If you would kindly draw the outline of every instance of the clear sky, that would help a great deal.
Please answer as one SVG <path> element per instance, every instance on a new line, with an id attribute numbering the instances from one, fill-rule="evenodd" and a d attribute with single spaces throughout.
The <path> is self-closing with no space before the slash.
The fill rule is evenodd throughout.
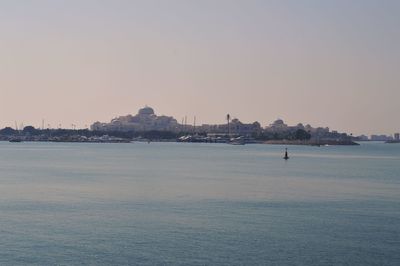
<path id="1" fill-rule="evenodd" d="M 73 123 L 83 127 L 97 121 L 107 122 L 115 116 L 134 113 L 146 104 L 153 107 L 157 114 L 173 115 L 179 121 L 187 114 L 189 123 L 196 114 L 198 123 L 223 123 L 227 112 L 245 122 L 259 121 L 263 126 L 278 118 L 284 119 L 288 124 L 307 123 L 356 134 L 386 133 L 391 134 L 400 130 L 400 1 L 379 0 L 289 1 L 180 0 L 139 1 L 127 0 L 2 0 L 0 6 L 0 127 L 13 126 L 15 122 L 39 126 L 45 118 L 45 125 L 69 127 Z"/>

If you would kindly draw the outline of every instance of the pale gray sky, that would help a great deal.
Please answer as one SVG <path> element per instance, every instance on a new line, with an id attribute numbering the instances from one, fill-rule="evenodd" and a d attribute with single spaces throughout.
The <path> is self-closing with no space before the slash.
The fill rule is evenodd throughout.
<path id="1" fill-rule="evenodd" d="M 40 126 L 43 119 L 54 127 L 60 123 L 65 127 L 75 124 L 82 127 L 96 121 L 107 121 L 118 115 L 134 114 L 146 104 L 153 107 L 158 114 L 172 115 L 179 120 L 187 114 L 190 122 L 195 114 L 199 123 L 223 123 L 227 112 L 245 122 L 259 121 L 263 126 L 280 117 L 290 124 L 301 122 L 356 134 L 389 133 L 400 131 L 400 74 L 400 1 L 316 1 L 238 1 L 228 0 L 198 1 L 68 0 L 2 0 L 0 6 L 0 127 L 13 126 L 15 122 Z"/>

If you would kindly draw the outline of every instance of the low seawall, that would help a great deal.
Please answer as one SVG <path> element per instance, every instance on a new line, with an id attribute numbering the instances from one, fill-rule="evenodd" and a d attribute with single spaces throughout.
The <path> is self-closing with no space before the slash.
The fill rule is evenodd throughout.
<path id="1" fill-rule="evenodd" d="M 312 140 L 269 140 L 264 142 L 264 144 L 281 145 L 308 145 L 312 146 L 335 145 L 361 145 L 351 140 L 318 140 L 320 141 Z"/>

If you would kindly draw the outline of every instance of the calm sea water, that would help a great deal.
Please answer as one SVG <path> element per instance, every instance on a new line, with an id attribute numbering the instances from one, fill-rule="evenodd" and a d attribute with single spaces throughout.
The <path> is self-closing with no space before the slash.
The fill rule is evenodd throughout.
<path id="1" fill-rule="evenodd" d="M 290 161 L 282 160 L 284 146 L 258 145 L 235 146 L 220 144 L 136 143 L 126 144 L 17 143 L 0 142 L 0 265 L 254 265 L 400 265 L 400 144 L 367 143 L 354 147 L 311 147 L 289 146 Z"/>

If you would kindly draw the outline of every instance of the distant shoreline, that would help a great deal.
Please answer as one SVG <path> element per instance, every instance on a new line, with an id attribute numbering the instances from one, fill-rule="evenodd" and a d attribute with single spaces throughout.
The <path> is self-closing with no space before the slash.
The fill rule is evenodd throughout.
<path id="1" fill-rule="evenodd" d="M 264 144 L 277 145 L 296 145 L 317 146 L 323 146 L 327 145 L 338 146 L 355 146 L 360 145 L 359 143 L 349 140 L 299 140 L 270 140 L 263 142 Z"/>
<path id="2" fill-rule="evenodd" d="M 384 143 L 393 144 L 395 144 L 398 143 L 396 144 L 400 143 L 400 140 L 389 140 Z"/>
<path id="3" fill-rule="evenodd" d="M 305 140 L 269 140 L 267 141 L 263 141 L 251 143 L 245 143 L 248 145 L 255 144 L 278 145 L 291 145 L 314 146 L 327 146 L 325 145 L 334 146 L 356 146 L 361 144 L 348 140 L 349 141 L 340 140 L 322 140 L 318 141 L 312 140 L 311 141 Z M 165 139 L 166 140 L 159 139 L 157 140 L 122 140 L 90 141 L 81 141 L 73 140 L 75 141 L 61 140 L 56 141 L 52 140 L 24 140 L 20 142 L 41 142 L 64 143 L 124 143 L 147 142 L 169 142 L 184 143 L 175 140 Z M 205 143 L 228 144 L 233 144 L 231 143 L 203 142 Z M 0 140 L 6 142 L 8 140 Z M 196 143 L 195 141 L 191 143 Z"/>

